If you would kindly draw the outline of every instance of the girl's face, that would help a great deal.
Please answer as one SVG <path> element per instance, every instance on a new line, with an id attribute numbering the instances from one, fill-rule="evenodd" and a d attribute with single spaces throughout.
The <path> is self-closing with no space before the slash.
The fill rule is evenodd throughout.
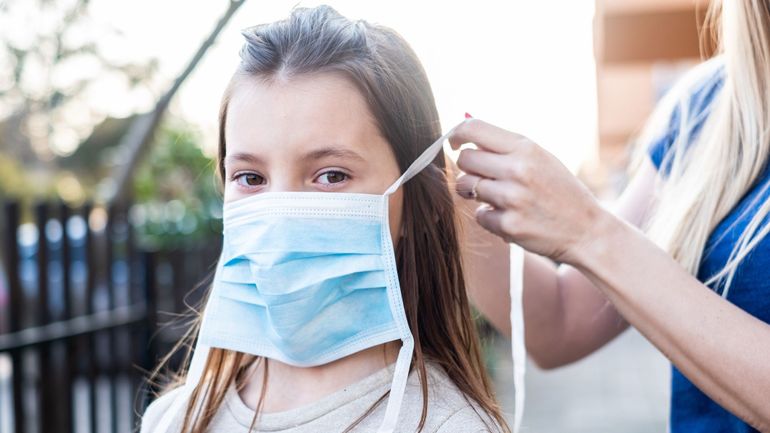
<path id="1" fill-rule="evenodd" d="M 362 95 L 348 80 L 333 74 L 315 74 L 284 80 L 278 79 L 268 83 L 256 78 L 241 78 L 234 87 L 228 107 L 225 130 L 226 156 L 224 160 L 225 176 L 224 202 L 228 202 L 265 192 L 310 191 L 382 194 L 401 174 L 390 145 L 381 135 Z M 402 193 L 400 189 L 390 199 L 390 229 L 395 244 L 400 230 L 402 210 Z"/>

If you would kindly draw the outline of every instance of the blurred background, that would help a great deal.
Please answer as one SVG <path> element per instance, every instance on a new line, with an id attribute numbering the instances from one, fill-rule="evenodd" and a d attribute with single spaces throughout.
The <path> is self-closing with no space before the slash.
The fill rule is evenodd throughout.
<path id="1" fill-rule="evenodd" d="M 629 160 L 642 145 L 634 141 L 654 105 L 679 76 L 711 49 L 700 45 L 699 31 L 707 6 L 707 0 L 536 0 L 455 2 L 394 0 L 389 2 L 325 1 L 214 1 L 0 0 L 0 260 L 0 432 L 130 432 L 148 398 L 138 391 L 147 372 L 184 332 L 185 314 L 200 298 L 220 249 L 221 201 L 213 171 L 219 98 L 238 62 L 242 28 L 286 17 L 293 6 L 331 5 L 350 18 L 362 18 L 393 27 L 411 43 L 429 74 L 445 131 L 462 120 L 464 112 L 528 136 L 556 155 L 604 201 L 611 202 L 627 183 Z M 530 364 L 523 432 L 645 432 L 666 430 L 669 364 L 637 333 L 631 330 L 586 360 L 554 371 L 540 371 Z M 480 321 L 488 360 L 505 412 L 512 413 L 510 345 Z"/>

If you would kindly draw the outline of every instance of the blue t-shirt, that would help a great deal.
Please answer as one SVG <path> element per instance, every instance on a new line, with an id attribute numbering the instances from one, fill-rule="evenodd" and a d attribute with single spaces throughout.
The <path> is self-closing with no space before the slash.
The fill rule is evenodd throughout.
<path id="1" fill-rule="evenodd" d="M 670 429 L 671 433 L 718 433 L 725 432 L 738 433 L 758 431 L 724 409 L 694 386 L 677 368 L 672 366 Z M 724 267 L 735 244 L 760 205 L 770 198 L 770 190 L 764 188 L 770 181 L 770 170 L 766 167 L 753 186 L 722 221 L 714 229 L 707 241 L 697 278 L 703 283 Z M 762 321 L 770 323 L 770 236 L 764 238 L 740 264 L 736 272 L 727 297 L 729 301 Z M 696 137 L 709 113 L 712 102 L 722 89 L 724 77 L 724 69 L 720 58 L 715 58 L 696 70 L 685 100 L 688 104 L 688 127 L 692 132 L 689 137 L 691 141 Z M 675 107 L 671 112 L 669 125 L 650 145 L 648 154 L 656 167 L 664 177 L 669 167 L 664 158 L 679 134 L 681 111 Z M 721 288 L 711 287 L 717 291 Z"/>

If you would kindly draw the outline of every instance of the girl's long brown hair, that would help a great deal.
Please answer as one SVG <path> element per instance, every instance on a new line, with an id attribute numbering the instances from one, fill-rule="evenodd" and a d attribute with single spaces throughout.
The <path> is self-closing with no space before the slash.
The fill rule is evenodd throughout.
<path id="1" fill-rule="evenodd" d="M 288 19 L 243 30 L 246 41 L 240 53 L 242 61 L 224 93 L 220 110 L 218 167 L 220 179 L 224 183 L 223 161 L 226 154 L 225 126 L 230 95 L 237 80 L 254 77 L 267 80 L 321 73 L 333 73 L 349 79 L 364 96 L 381 132 L 392 147 L 401 170 L 405 170 L 442 133 L 433 95 L 426 75 L 414 52 L 396 32 L 388 28 L 363 21 L 350 21 L 328 6 L 295 9 Z M 402 226 L 403 234 L 396 251 L 398 270 L 406 314 L 415 344 L 412 366 L 418 370 L 423 400 L 422 412 L 418 430 L 422 430 L 427 416 L 428 390 L 426 360 L 440 365 L 463 394 L 490 416 L 504 431 L 509 431 L 495 398 L 481 357 L 479 340 L 469 306 L 461 260 L 458 221 L 450 192 L 442 152 L 432 164 L 403 186 L 404 200 Z M 202 433 L 206 431 L 231 385 L 242 386 L 242 376 L 248 366 L 260 360 L 250 355 L 222 349 L 212 349 L 205 367 L 204 376 L 189 401 L 182 432 Z M 479 414 L 486 423 L 487 415 Z"/>

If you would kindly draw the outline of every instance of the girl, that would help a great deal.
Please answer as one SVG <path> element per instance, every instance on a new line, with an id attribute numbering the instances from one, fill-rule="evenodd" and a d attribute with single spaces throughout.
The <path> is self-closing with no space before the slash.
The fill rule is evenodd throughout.
<path id="1" fill-rule="evenodd" d="M 719 17 L 721 54 L 691 71 L 660 107 L 646 138 L 647 154 L 613 214 L 599 206 L 595 199 L 555 158 L 528 139 L 480 121 L 466 122 L 449 139 L 455 146 L 472 141 L 480 148 L 463 151 L 457 165 L 470 174 L 458 182 L 458 191 L 485 203 L 476 214 L 478 222 L 490 231 L 535 253 L 525 257 L 524 309 L 529 353 L 542 367 L 553 368 L 585 357 L 633 325 L 672 361 L 670 432 L 677 433 L 770 431 L 770 240 L 770 168 L 770 0 L 733 0 L 713 3 L 711 18 Z M 478 307 L 500 328 L 507 331 L 507 280 L 490 278 L 474 292 Z M 479 275 L 501 276 L 508 267 L 505 250 L 494 259 L 478 260 Z"/>
<path id="2" fill-rule="evenodd" d="M 482 432 L 508 430 L 489 384 L 466 296 L 456 218 L 446 176 L 437 111 L 425 73 L 412 50 L 393 30 L 361 21 L 350 22 L 328 6 L 295 10 L 287 20 L 246 29 L 240 66 L 227 87 L 221 104 L 218 165 L 225 192 L 225 246 L 203 321 L 196 352 L 185 383 L 152 402 L 144 415 L 142 431 L 223 432 L 319 432 L 372 431 L 390 418 L 396 422 L 381 429 L 402 432 Z M 309 286 L 302 281 L 326 278 L 343 267 L 357 266 L 371 230 L 389 232 L 382 251 L 394 250 L 396 278 L 380 290 L 361 290 L 361 278 L 378 277 L 367 268 Z M 339 210 L 348 217 L 340 227 L 327 213 L 339 203 L 375 203 L 384 196 L 386 212 L 382 220 L 360 221 L 376 208 Z M 273 254 L 285 245 L 309 245 L 332 254 Z M 374 323 L 387 327 L 403 316 L 408 329 L 402 334 L 374 333 Z M 397 377 L 403 365 L 412 365 L 405 389 L 399 389 Z M 340 347 L 344 356 L 328 356 L 332 342 Z M 285 301 L 296 285 L 301 296 Z M 386 308 L 377 308 L 387 288 Z M 339 337 L 351 332 L 366 338 Z M 273 265 L 263 266 L 266 255 Z M 298 209 L 310 202 L 315 207 Z"/>

